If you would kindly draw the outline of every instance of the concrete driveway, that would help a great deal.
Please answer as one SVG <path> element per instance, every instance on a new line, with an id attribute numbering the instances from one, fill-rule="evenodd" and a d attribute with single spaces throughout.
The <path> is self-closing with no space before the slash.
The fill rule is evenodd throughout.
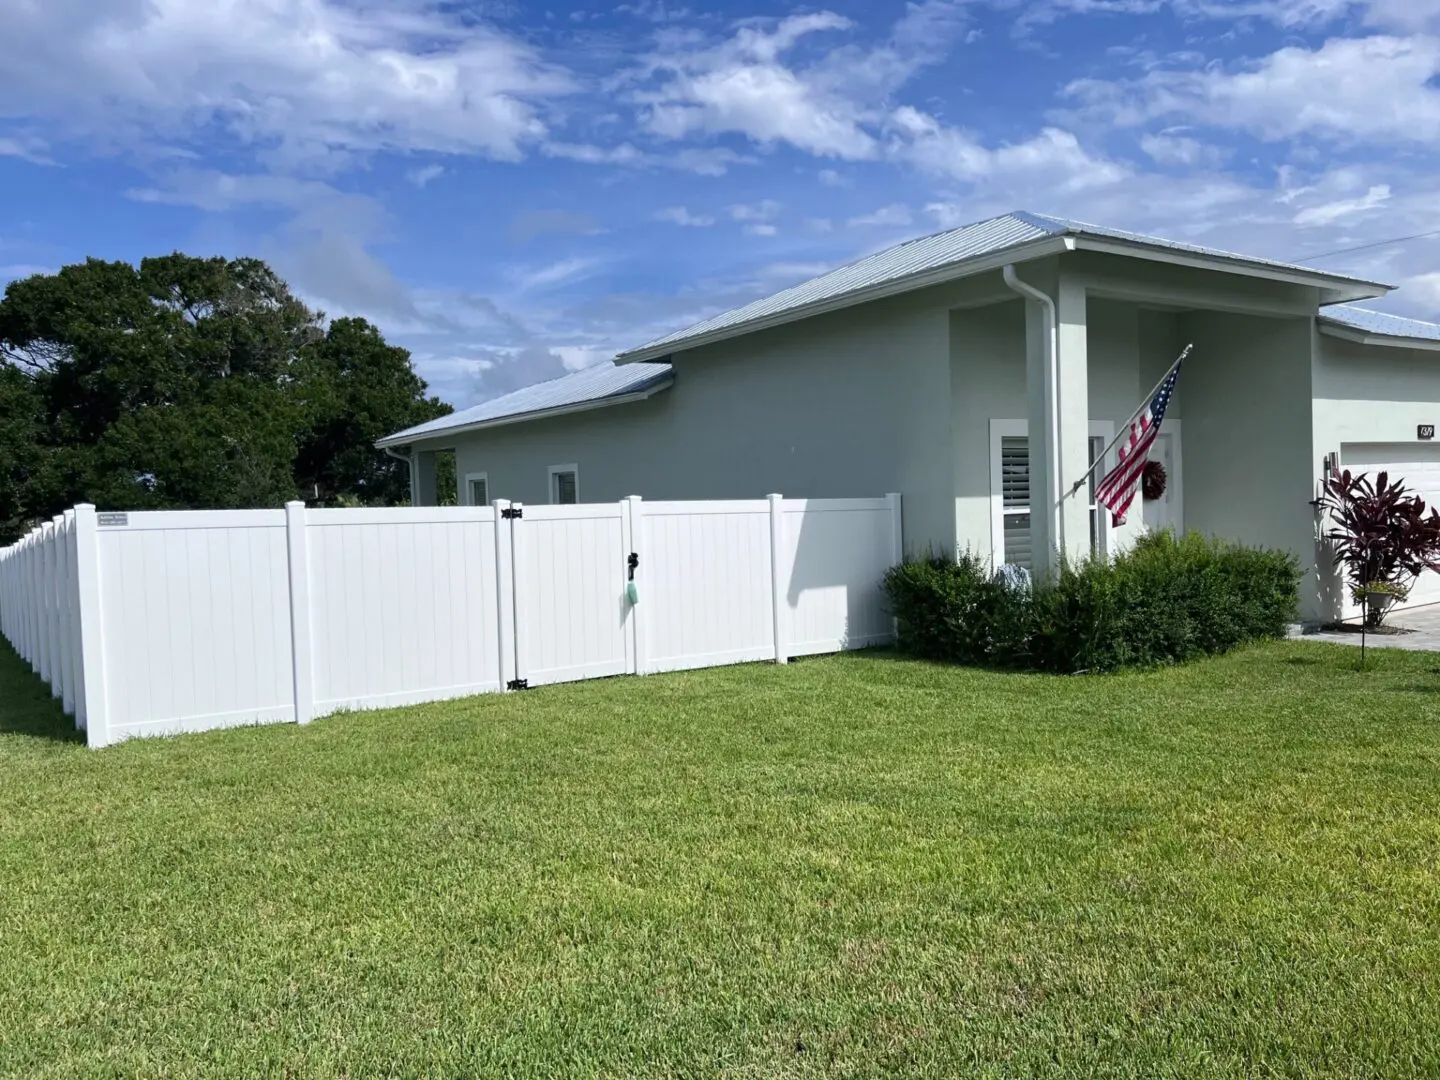
<path id="1" fill-rule="evenodd" d="M 1430 605 L 1397 612 L 1388 617 L 1387 624 L 1414 632 L 1401 635 L 1366 635 L 1366 645 L 1370 648 L 1393 648 L 1417 651 L 1440 651 L 1440 605 Z M 1355 633 L 1320 632 L 1307 633 L 1299 627 L 1292 629 L 1291 637 L 1306 640 L 1323 641 L 1356 646 L 1361 645 L 1361 634 Z"/>

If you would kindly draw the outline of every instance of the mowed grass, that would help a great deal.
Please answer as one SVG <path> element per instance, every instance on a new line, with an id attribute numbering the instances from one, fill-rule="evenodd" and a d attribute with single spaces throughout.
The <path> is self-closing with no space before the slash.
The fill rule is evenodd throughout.
<path id="1" fill-rule="evenodd" d="M 1357 672 L 1354 649 L 1279 643 L 1171 671 L 1072 679 L 976 673 L 870 654 L 549 688 L 425 707 L 85 750 L 12 654 L 0 655 L 0 1074 L 25 1077 L 736 1076 L 1435 1076 L 1440 1066 L 1440 656 L 1372 652 L 1373 671 Z"/>

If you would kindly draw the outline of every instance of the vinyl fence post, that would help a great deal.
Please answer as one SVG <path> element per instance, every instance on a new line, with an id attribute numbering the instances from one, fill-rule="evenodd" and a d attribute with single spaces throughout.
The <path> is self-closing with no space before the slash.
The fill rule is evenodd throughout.
<path id="1" fill-rule="evenodd" d="M 886 499 L 892 516 L 892 539 L 891 562 L 892 566 L 898 566 L 904 562 L 902 499 L 901 493 L 887 493 Z M 899 625 L 898 618 L 892 618 L 892 634 L 898 643 L 899 637 Z"/>
<path id="2" fill-rule="evenodd" d="M 643 587 L 644 560 L 648 557 L 645 541 L 644 508 L 642 497 L 638 495 L 631 495 L 626 500 L 631 545 L 626 557 L 637 555 L 640 560 L 635 569 L 626 568 L 626 585 L 634 580 L 637 591 Z M 635 673 L 641 675 L 648 674 L 644 606 L 638 601 L 645 599 L 642 595 L 637 602 L 628 604 L 627 615 L 629 620 Z"/>
<path id="3" fill-rule="evenodd" d="M 53 696 L 63 702 L 66 663 L 64 633 L 64 561 L 65 551 L 64 528 L 64 515 L 55 515 L 52 520 L 52 528 L 50 534 L 50 569 L 48 587 L 48 598 L 50 610 L 50 670 L 49 677 Z"/>
<path id="4" fill-rule="evenodd" d="M 76 716 L 76 650 L 74 589 L 75 577 L 74 509 L 65 512 L 62 518 L 60 556 L 61 575 L 60 602 L 60 619 L 62 707 L 66 715 Z"/>
<path id="5" fill-rule="evenodd" d="M 768 497 L 770 512 L 770 530 L 774 656 L 775 662 L 782 665 L 788 663 L 788 648 L 786 639 L 785 596 L 785 577 L 782 562 L 785 547 L 783 495 L 771 493 Z"/>
<path id="6" fill-rule="evenodd" d="M 112 741 L 109 726 L 101 598 L 101 571 L 96 510 L 92 504 L 82 504 L 75 507 L 77 604 L 80 627 L 81 676 L 78 696 L 89 748 L 105 747 Z"/>
<path id="7" fill-rule="evenodd" d="M 290 593 L 295 721 L 304 725 L 314 719 L 314 687 L 311 624 L 310 577 L 306 505 L 301 501 L 290 501 L 285 504 Z"/>
<path id="8" fill-rule="evenodd" d="M 511 501 L 497 498 L 492 503 L 495 533 L 495 574 L 497 605 L 497 638 L 500 690 L 505 692 L 517 677 L 515 589 L 512 522 L 504 516 L 511 507 Z"/>

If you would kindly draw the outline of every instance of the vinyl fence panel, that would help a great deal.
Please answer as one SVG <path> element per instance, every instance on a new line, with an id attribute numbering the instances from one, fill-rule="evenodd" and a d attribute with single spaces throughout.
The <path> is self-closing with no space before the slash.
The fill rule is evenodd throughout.
<path id="1" fill-rule="evenodd" d="M 342 708 L 386 707 L 501 690 L 499 601 L 495 568 L 497 513 L 491 508 L 430 508 L 373 510 L 309 510 L 306 517 L 309 540 L 310 627 L 316 716 Z"/>
<path id="2" fill-rule="evenodd" d="M 294 719 L 294 708 L 286 518 L 283 510 L 180 512 L 145 512 L 101 516 L 98 531 L 100 605 L 109 742 L 135 735 L 164 734 Z"/>
<path id="3" fill-rule="evenodd" d="M 771 510 L 767 500 L 731 502 L 638 502 L 636 549 L 641 561 L 638 570 L 641 672 L 660 672 L 769 659 L 775 655 L 770 536 Z"/>
<path id="4" fill-rule="evenodd" d="M 898 497 L 891 499 L 818 500 L 784 500 L 780 566 L 780 580 L 784 598 L 783 622 L 786 649 L 791 657 L 876 646 L 894 640 L 894 625 L 879 585 L 886 568 L 899 562 Z"/>

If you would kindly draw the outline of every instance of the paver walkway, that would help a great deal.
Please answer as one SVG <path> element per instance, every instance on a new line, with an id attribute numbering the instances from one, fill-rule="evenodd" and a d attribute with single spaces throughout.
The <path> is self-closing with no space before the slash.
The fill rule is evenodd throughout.
<path id="1" fill-rule="evenodd" d="M 1370 634 L 1365 637 L 1368 648 L 1395 648 L 1416 651 L 1440 651 L 1440 605 L 1430 605 L 1395 613 L 1386 620 L 1388 624 L 1415 631 L 1409 634 L 1391 636 Z M 1358 646 L 1362 643 L 1360 633 L 1321 632 L 1307 633 L 1299 627 L 1294 627 L 1290 637 Z"/>

